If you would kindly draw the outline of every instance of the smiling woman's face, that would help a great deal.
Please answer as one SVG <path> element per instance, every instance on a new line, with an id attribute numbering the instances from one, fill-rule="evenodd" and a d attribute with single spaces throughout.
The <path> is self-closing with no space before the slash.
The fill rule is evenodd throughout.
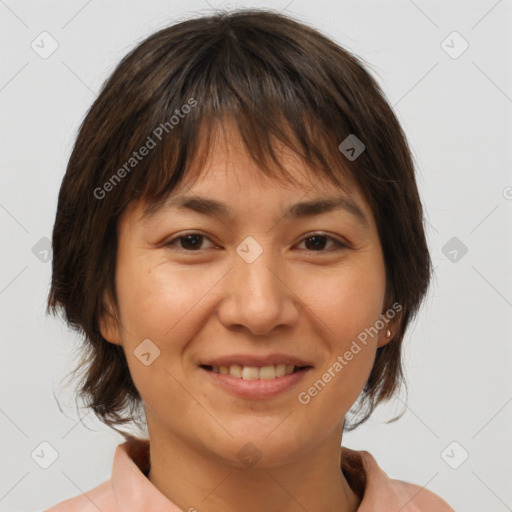
<path id="1" fill-rule="evenodd" d="M 169 200 L 180 200 L 181 205 L 169 205 L 142 219 L 143 203 L 132 203 L 119 221 L 116 281 L 121 327 L 107 321 L 101 322 L 102 334 L 109 341 L 123 346 L 133 380 L 145 404 L 150 436 L 189 446 L 228 464 L 242 465 L 237 452 L 250 441 L 258 451 L 261 466 L 290 462 L 309 451 L 329 445 L 341 435 L 345 414 L 359 395 L 371 371 L 377 347 L 386 343 L 385 327 L 340 366 L 335 365 L 362 331 L 373 326 L 384 311 L 385 269 L 380 242 L 371 209 L 353 183 L 349 185 L 350 197 L 332 184 L 309 172 L 293 154 L 283 151 L 283 163 L 303 178 L 300 185 L 290 185 L 262 175 L 233 132 L 227 139 L 219 139 L 199 180 L 175 190 Z M 300 207 L 296 204 L 336 197 L 347 200 L 330 209 Z M 305 404 L 304 393 L 320 379 L 325 384 Z M 321 377 L 330 370 L 331 379 Z M 207 200 L 223 205 L 213 207 Z"/>

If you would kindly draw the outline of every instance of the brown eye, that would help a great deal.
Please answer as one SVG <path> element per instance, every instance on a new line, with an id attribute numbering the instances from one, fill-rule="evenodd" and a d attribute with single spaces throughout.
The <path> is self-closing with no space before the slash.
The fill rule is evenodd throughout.
<path id="1" fill-rule="evenodd" d="M 191 233 L 176 237 L 165 244 L 166 247 L 175 248 L 179 250 L 190 252 L 196 252 L 202 249 L 201 245 L 204 240 L 208 240 L 208 238 L 201 234 L 197 233 Z"/>
<path id="2" fill-rule="evenodd" d="M 332 250 L 337 250 L 343 248 L 348 248 L 347 244 L 344 244 L 336 239 L 326 235 L 317 234 L 304 238 L 303 241 L 306 245 L 306 249 L 309 251 L 320 252 L 329 252 Z M 326 246 L 329 242 L 333 242 L 334 248 L 330 250 L 324 250 Z"/>

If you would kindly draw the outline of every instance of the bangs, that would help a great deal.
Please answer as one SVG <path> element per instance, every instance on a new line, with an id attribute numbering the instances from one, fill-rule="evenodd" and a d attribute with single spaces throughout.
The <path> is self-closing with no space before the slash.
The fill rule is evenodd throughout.
<path id="1" fill-rule="evenodd" d="M 334 84 L 334 78 L 325 76 L 325 67 L 308 67 L 309 74 L 304 72 L 304 63 L 295 43 L 288 42 L 278 35 L 270 33 L 253 35 L 247 26 L 238 34 L 236 24 L 225 31 L 214 30 L 207 36 L 196 31 L 195 37 L 173 37 L 176 43 L 171 49 L 160 43 L 161 33 L 157 33 L 145 43 L 145 58 L 136 51 L 127 57 L 131 62 L 122 64 L 137 68 L 136 76 L 131 78 L 131 98 L 122 97 L 129 87 L 118 87 L 118 96 L 113 100 L 120 106 L 124 102 L 124 119 L 118 126 L 118 134 L 112 132 L 111 148 L 125 146 L 117 161 L 112 163 L 100 179 L 100 185 L 129 159 L 129 155 L 145 146 L 153 147 L 121 183 L 115 187 L 116 202 L 123 211 L 132 200 L 140 199 L 147 205 L 146 213 L 156 210 L 184 178 L 198 178 L 215 145 L 214 141 L 227 122 L 233 123 L 245 149 L 264 175 L 293 183 L 297 183 L 297 172 L 286 168 L 280 156 L 283 147 L 290 149 L 312 173 L 324 177 L 348 193 L 347 182 L 354 178 L 357 162 L 349 162 L 337 147 L 350 133 L 358 133 L 351 118 L 350 100 Z M 139 97 L 133 83 L 141 80 Z M 125 132 L 128 127 L 135 128 L 128 140 Z M 278 44 L 281 48 L 279 55 L 273 50 Z"/>
<path id="2" fill-rule="evenodd" d="M 279 182 L 304 186 L 304 195 L 312 189 L 320 178 L 324 177 L 350 195 L 347 183 L 353 175 L 334 158 L 326 140 L 317 131 L 316 136 L 319 140 L 313 140 L 310 132 L 304 137 L 306 122 L 300 125 L 298 134 L 291 120 L 282 118 L 281 123 L 266 127 L 264 123 L 269 121 L 269 117 L 255 115 L 245 110 L 228 110 L 214 114 L 209 110 L 202 118 L 196 121 L 197 125 L 181 140 L 168 140 L 160 156 L 160 163 L 146 170 L 144 183 L 134 183 L 135 189 L 141 189 L 140 199 L 145 203 L 144 216 L 156 211 L 181 182 L 186 180 L 188 188 L 197 180 L 201 178 L 208 168 L 207 163 L 221 141 L 230 145 L 242 140 L 243 148 L 257 165 L 262 174 Z M 311 184 L 305 186 L 300 178 L 304 176 L 304 172 L 283 162 L 283 148 L 289 148 L 309 171 L 306 177 L 310 180 Z M 333 140 L 334 149 L 338 148 Z M 323 152 L 320 146 L 325 146 Z"/>

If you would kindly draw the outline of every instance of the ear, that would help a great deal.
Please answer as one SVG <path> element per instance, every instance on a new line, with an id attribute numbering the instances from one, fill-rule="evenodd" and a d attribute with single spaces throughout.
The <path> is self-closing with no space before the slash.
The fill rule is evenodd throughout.
<path id="1" fill-rule="evenodd" d="M 397 335 L 401 322 L 402 315 L 401 314 L 401 308 L 399 311 L 395 311 L 396 315 L 391 319 L 387 314 L 393 308 L 388 308 L 383 314 L 383 321 L 385 325 L 380 331 L 378 336 L 378 340 L 377 347 L 379 348 L 386 345 Z"/>
<path id="2" fill-rule="evenodd" d="M 111 300 L 106 291 L 103 296 L 104 313 L 100 316 L 99 323 L 100 331 L 104 339 L 113 344 L 122 345 L 120 333 L 121 330 L 114 313 L 114 308 Z"/>

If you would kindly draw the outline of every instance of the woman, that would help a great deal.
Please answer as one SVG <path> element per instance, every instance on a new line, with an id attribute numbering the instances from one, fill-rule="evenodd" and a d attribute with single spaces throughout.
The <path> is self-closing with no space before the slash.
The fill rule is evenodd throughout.
<path id="1" fill-rule="evenodd" d="M 54 507 L 49 511 L 188 511 L 431 511 L 452 510 L 440 497 L 416 485 L 388 478 L 368 452 L 341 448 L 342 432 L 362 424 L 378 404 L 390 398 L 401 383 L 401 341 L 427 290 L 432 271 L 412 159 L 402 129 L 379 88 L 358 59 L 312 28 L 271 11 L 247 10 L 186 20 L 153 34 L 124 58 L 107 82 L 83 122 L 61 187 L 53 236 L 53 274 L 48 306 L 50 312 L 64 311 L 68 323 L 84 332 L 84 379 L 79 393 L 103 422 L 122 433 L 126 441 L 117 447 L 110 481 Z M 118 428 L 131 422 L 146 430 L 148 439 Z M 348 412 L 357 400 L 357 412 L 348 423 Z"/>

